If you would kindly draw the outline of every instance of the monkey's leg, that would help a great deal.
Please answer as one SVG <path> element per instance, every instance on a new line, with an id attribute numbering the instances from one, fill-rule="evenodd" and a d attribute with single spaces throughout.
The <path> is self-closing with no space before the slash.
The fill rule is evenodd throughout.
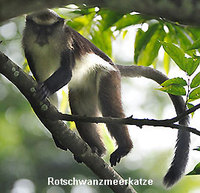
<path id="1" fill-rule="evenodd" d="M 119 117 L 123 118 L 125 116 L 123 110 L 121 102 L 121 80 L 120 75 L 118 71 L 112 71 L 110 72 L 105 74 L 100 77 L 99 88 L 99 102 L 100 108 L 102 112 L 102 115 L 106 117 Z M 116 124 L 107 124 L 107 127 L 111 134 L 115 139 L 118 146 L 118 148 L 112 153 L 110 158 L 111 166 L 117 165 L 115 163 L 119 163 L 120 159 L 127 154 L 128 154 L 132 147 L 132 142 L 129 135 L 128 130 L 126 125 Z"/>
<path id="2" fill-rule="evenodd" d="M 97 98 L 96 94 L 95 89 L 93 90 L 89 90 L 91 89 L 86 90 L 80 89 L 69 89 L 69 101 L 72 114 L 76 115 L 89 116 L 96 116 L 98 111 L 97 110 Z M 94 153 L 97 153 L 100 157 L 104 154 L 106 150 L 100 136 L 98 125 L 94 123 L 88 123 L 76 122 L 76 126 L 79 133 L 83 140 L 88 143 Z"/>

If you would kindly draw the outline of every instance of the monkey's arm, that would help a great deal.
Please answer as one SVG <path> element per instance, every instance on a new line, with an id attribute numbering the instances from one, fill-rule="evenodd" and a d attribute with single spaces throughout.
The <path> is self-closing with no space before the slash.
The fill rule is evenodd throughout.
<path id="1" fill-rule="evenodd" d="M 75 62 L 73 52 L 70 50 L 65 50 L 61 55 L 61 64 L 59 68 L 46 80 L 42 83 L 38 85 L 38 95 L 41 100 L 43 100 L 47 97 L 54 93 L 64 86 L 71 80 L 72 74 L 72 67 L 73 67 Z"/>

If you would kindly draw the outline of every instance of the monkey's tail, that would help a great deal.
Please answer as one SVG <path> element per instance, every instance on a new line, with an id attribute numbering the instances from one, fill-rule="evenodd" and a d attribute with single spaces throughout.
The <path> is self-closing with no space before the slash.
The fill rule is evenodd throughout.
<path id="1" fill-rule="evenodd" d="M 175 154 L 173 160 L 169 169 L 163 180 L 164 185 L 168 188 L 175 184 L 181 177 L 185 171 L 186 166 L 188 159 L 189 151 L 190 137 L 190 133 L 181 129 L 178 130 L 178 135 L 176 144 L 175 149 Z M 161 84 L 169 78 L 163 74 L 159 71 L 149 67 L 130 65 L 132 66 L 127 66 L 117 65 L 118 69 L 119 69 L 122 76 L 129 77 L 142 77 L 140 76 L 153 80 L 159 84 Z M 177 115 L 178 115 L 185 111 L 185 103 L 182 97 L 180 96 L 171 95 L 169 94 L 175 108 Z M 189 116 L 186 116 L 180 120 L 178 124 L 187 126 L 189 123 Z"/>
<path id="2" fill-rule="evenodd" d="M 177 143 L 176 141 L 175 152 L 174 157 L 170 167 L 167 173 L 164 178 L 163 182 L 166 187 L 168 188 L 175 184 L 181 177 L 185 171 L 186 166 L 187 164 L 189 152 L 190 136 L 190 132 L 185 131 L 181 129 L 179 129 L 178 132 Z M 185 109 L 184 102 L 182 98 L 183 97 L 178 97 L 177 95 L 175 100 L 173 95 L 172 94 L 171 99 L 175 107 L 177 114 L 181 114 Z M 187 116 L 178 122 L 180 123 L 178 124 L 183 125 L 187 126 L 189 122 L 189 117 Z"/>

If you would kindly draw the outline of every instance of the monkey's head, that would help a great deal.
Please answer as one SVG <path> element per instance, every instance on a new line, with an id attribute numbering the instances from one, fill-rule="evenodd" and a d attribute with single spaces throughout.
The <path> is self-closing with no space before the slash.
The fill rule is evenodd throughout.
<path id="1" fill-rule="evenodd" d="M 53 11 L 48 9 L 45 10 L 28 15 L 27 14 L 26 21 L 26 29 L 29 34 L 30 37 L 34 37 L 35 38 L 34 42 L 41 46 L 41 47 L 49 43 L 49 39 L 50 35 L 52 37 L 58 35 L 59 37 L 59 32 L 61 32 L 64 24 L 64 19 L 62 18 Z"/>

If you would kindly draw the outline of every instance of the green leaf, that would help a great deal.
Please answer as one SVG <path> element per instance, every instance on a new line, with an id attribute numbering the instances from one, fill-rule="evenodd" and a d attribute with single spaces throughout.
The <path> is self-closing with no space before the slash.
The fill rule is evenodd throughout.
<path id="1" fill-rule="evenodd" d="M 195 40 L 199 39 L 200 35 L 200 28 L 198 27 L 191 27 L 191 26 L 186 29 L 193 35 L 189 35 L 194 37 L 191 38 L 194 40 Z"/>
<path id="2" fill-rule="evenodd" d="M 194 42 L 198 40 L 199 38 L 200 40 L 199 36 L 200 38 L 200 28 L 198 27 L 190 27 L 192 26 L 185 28 L 185 31 L 187 31 L 187 33 L 191 38 Z M 200 49 L 198 49 L 198 53 L 200 50 Z M 195 49 L 194 51 L 196 51 Z"/>
<path id="3" fill-rule="evenodd" d="M 194 107 L 194 105 L 190 103 L 187 103 L 188 110 L 189 109 L 191 108 Z M 194 112 L 191 113 L 192 117 L 194 116 Z"/>
<path id="4" fill-rule="evenodd" d="M 185 55 L 183 51 L 179 48 L 173 44 L 171 43 L 161 42 L 161 45 L 162 43 L 164 49 L 168 54 L 174 61 L 179 67 L 181 69 L 184 71 L 186 71 L 185 64 Z"/>
<path id="5" fill-rule="evenodd" d="M 145 33 L 142 29 L 138 29 L 137 33 L 136 33 L 134 49 L 134 62 L 136 63 L 138 62 L 138 58 L 142 49 L 143 49 L 145 43 L 147 44 L 144 39 L 145 39 Z"/>
<path id="6" fill-rule="evenodd" d="M 195 89 L 189 94 L 189 99 L 195 100 L 200 98 L 200 87 L 199 87 Z"/>
<path id="7" fill-rule="evenodd" d="M 83 35 L 86 36 L 89 34 L 90 34 L 91 27 L 93 23 L 94 22 L 92 22 L 95 16 L 95 13 L 91 13 L 91 14 L 86 15 L 74 18 L 72 22 L 70 19 L 67 23 L 67 25 L 68 25 Z"/>
<path id="8" fill-rule="evenodd" d="M 124 39 L 128 31 L 129 30 L 125 30 L 123 33 L 123 37 L 122 35 L 123 39 Z"/>
<path id="9" fill-rule="evenodd" d="M 132 25 L 139 24 L 145 22 L 146 19 L 142 15 L 138 14 L 130 15 L 132 14 L 128 14 L 126 15 L 125 15 L 115 23 L 116 29 L 116 30 L 120 30 L 124 28 Z"/>
<path id="10" fill-rule="evenodd" d="M 191 42 L 188 38 L 188 37 L 185 32 L 182 28 L 178 26 L 174 26 L 174 27 L 176 31 L 176 33 L 180 43 L 180 45 L 184 50 L 189 46 L 187 45 L 191 45 Z"/>
<path id="11" fill-rule="evenodd" d="M 167 34 L 166 38 L 166 42 L 175 43 L 173 44 L 178 44 L 178 39 L 177 38 L 176 31 L 173 24 L 167 23 L 164 24 L 167 26 L 167 27 L 169 31 Z"/>
<path id="12" fill-rule="evenodd" d="M 148 66 L 151 65 L 157 56 L 160 48 L 161 46 L 160 41 L 162 41 L 163 40 L 165 36 L 165 32 L 164 32 L 163 28 L 159 28 L 161 29 L 157 29 L 146 46 L 143 50 L 139 57 L 138 61 L 138 65 L 144 66 Z"/>
<path id="13" fill-rule="evenodd" d="M 161 86 L 164 86 L 160 89 L 159 90 L 166 92 L 170 94 L 177 95 L 186 95 L 186 92 L 184 86 L 188 85 L 187 84 L 187 83 L 183 78 L 177 77 L 178 78 L 173 78 L 166 81 L 161 84 Z"/>
<path id="14" fill-rule="evenodd" d="M 91 38 L 92 43 L 93 43 L 100 49 L 104 52 L 110 57 L 112 56 L 112 43 L 111 39 L 112 37 L 112 33 L 109 28 L 108 30 L 104 31 L 99 30 L 93 31 L 92 36 L 92 40 Z"/>
<path id="15" fill-rule="evenodd" d="M 164 53 L 164 58 L 163 60 L 164 64 L 164 68 L 167 75 L 169 73 L 170 65 L 170 59 L 169 55 L 165 52 Z"/>
<path id="16" fill-rule="evenodd" d="M 116 11 L 104 9 L 102 9 L 99 11 L 99 15 L 101 15 L 102 19 L 101 26 L 102 24 L 102 31 L 106 30 L 114 24 L 121 18 L 122 18 L 123 14 Z"/>
<path id="17" fill-rule="evenodd" d="M 170 86 L 163 87 L 157 90 L 160 90 L 164 92 L 166 92 L 170 94 L 181 96 L 182 95 L 186 95 L 186 92 L 183 86 L 177 85 L 168 85 Z"/>
<path id="18" fill-rule="evenodd" d="M 191 88 L 194 88 L 200 85 L 200 71 L 192 80 L 191 84 L 190 85 Z"/>
<path id="19" fill-rule="evenodd" d="M 189 38 L 188 34 L 185 33 L 187 32 L 183 29 L 181 28 L 183 27 L 175 26 L 174 27 L 174 28 L 176 32 L 176 38 L 178 38 L 179 43 L 180 47 L 184 50 L 187 50 L 190 45 L 192 44 L 190 39 Z M 197 52 L 193 51 L 189 50 L 191 51 L 186 51 L 187 54 L 191 56 Z"/>
<path id="20" fill-rule="evenodd" d="M 185 70 L 190 77 L 195 71 L 199 65 L 200 61 L 200 60 L 199 56 L 197 59 L 197 57 L 195 58 L 185 58 Z"/>
<path id="21" fill-rule="evenodd" d="M 199 49 L 200 47 L 200 37 L 199 39 L 195 41 L 192 45 L 187 48 L 187 50 Z"/>
<path id="22" fill-rule="evenodd" d="M 199 175 L 200 173 L 200 163 L 198 163 L 192 171 L 187 174 L 188 175 Z"/>
<path id="23" fill-rule="evenodd" d="M 134 57 L 134 62 L 137 63 L 138 63 L 138 58 L 141 52 L 146 46 L 147 44 L 150 40 L 156 30 L 158 29 L 159 25 L 160 24 L 154 24 L 150 26 L 149 26 L 148 30 L 145 32 L 140 29 L 139 28 L 136 34 L 135 42 Z"/>
<path id="24" fill-rule="evenodd" d="M 185 86 L 187 85 L 187 83 L 183 78 L 177 77 L 178 78 L 174 78 L 167 80 L 161 84 L 161 86 L 166 87 L 170 85 L 174 85 Z"/>

